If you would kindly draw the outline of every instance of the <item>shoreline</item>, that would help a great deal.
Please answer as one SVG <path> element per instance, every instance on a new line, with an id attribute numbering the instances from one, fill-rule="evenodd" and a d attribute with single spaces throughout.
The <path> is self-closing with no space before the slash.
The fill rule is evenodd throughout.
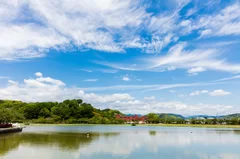
<path id="1" fill-rule="evenodd" d="M 240 125 L 206 125 L 190 124 L 136 124 L 136 126 L 151 126 L 168 127 L 186 127 L 203 128 L 239 128 L 240 130 Z M 131 126 L 131 124 L 43 124 L 33 123 L 35 124 L 25 125 L 26 126 Z"/>

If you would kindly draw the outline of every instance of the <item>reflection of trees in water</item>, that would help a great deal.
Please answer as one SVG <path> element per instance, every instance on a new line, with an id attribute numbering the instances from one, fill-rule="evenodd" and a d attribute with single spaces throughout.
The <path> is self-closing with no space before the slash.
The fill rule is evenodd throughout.
<path id="1" fill-rule="evenodd" d="M 15 139 L 17 135 L 15 133 L 14 135 L 12 134 L 8 135 L 1 135 L 0 138 L 0 156 L 3 155 L 9 151 L 18 147 L 20 142 L 20 140 L 15 140 Z"/>
<path id="2" fill-rule="evenodd" d="M 233 130 L 234 134 L 236 134 L 240 135 L 240 130 Z"/>
<path id="3" fill-rule="evenodd" d="M 232 133 L 240 135 L 240 129 L 238 130 L 223 130 L 219 129 L 221 130 L 216 130 L 214 131 L 218 134 L 221 134 Z"/>
<path id="4" fill-rule="evenodd" d="M 156 131 L 149 131 L 149 133 L 150 135 L 155 136 L 156 135 Z"/>
<path id="5" fill-rule="evenodd" d="M 118 133 L 73 133 L 66 132 L 62 133 L 19 133 L 0 136 L 0 156 L 5 154 L 10 151 L 16 148 L 21 144 L 23 144 L 33 146 L 46 146 L 57 147 L 61 149 L 73 151 L 85 146 L 89 144 L 96 139 L 97 139 L 102 136 L 107 137 L 118 135 L 120 134 Z"/>

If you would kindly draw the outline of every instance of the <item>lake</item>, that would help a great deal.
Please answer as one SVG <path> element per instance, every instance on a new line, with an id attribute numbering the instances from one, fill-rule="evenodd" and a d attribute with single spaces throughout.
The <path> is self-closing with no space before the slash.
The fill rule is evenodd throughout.
<path id="1" fill-rule="evenodd" d="M 218 129 L 210 128 L 189 128 L 171 127 L 149 126 L 138 126 L 134 127 L 130 126 L 105 126 L 99 125 L 97 126 L 27 126 L 22 133 L 16 133 L 4 135 L 0 135 L 0 158 L 3 159 L 240 159 L 240 129 L 230 129 L 222 128 Z"/>

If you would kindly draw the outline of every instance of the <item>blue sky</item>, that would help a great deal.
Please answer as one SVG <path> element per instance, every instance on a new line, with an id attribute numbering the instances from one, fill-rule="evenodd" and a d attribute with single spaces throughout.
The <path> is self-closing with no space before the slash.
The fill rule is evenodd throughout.
<path id="1" fill-rule="evenodd" d="M 207 114 L 212 115 L 234 113 L 240 112 L 239 94 L 240 64 L 240 2 L 236 0 L 213 1 L 191 0 L 149 1 L 140 0 L 136 1 L 130 0 L 95 0 L 89 1 L 63 0 L 53 1 L 43 0 L 39 1 L 29 0 L 5 0 L 0 2 L 0 99 L 22 100 L 27 102 L 36 101 L 61 101 L 65 99 L 80 98 L 101 109 L 108 108 L 118 109 L 126 113 L 137 113 L 144 114 L 150 112 L 161 112 L 179 113 L 184 115 L 201 114 Z"/>

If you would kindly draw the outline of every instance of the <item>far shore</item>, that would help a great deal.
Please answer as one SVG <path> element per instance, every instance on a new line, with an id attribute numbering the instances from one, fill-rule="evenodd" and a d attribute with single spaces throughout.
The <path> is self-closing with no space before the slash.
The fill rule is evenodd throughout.
<path id="1" fill-rule="evenodd" d="M 154 126 L 171 127 L 189 127 L 206 128 L 240 128 L 240 125 L 209 125 L 193 124 L 138 124 L 135 126 Z M 35 124 L 30 124 L 30 126 L 131 126 L 131 124 L 41 124 L 33 123 Z M 27 124 L 26 126 L 28 126 Z"/>

